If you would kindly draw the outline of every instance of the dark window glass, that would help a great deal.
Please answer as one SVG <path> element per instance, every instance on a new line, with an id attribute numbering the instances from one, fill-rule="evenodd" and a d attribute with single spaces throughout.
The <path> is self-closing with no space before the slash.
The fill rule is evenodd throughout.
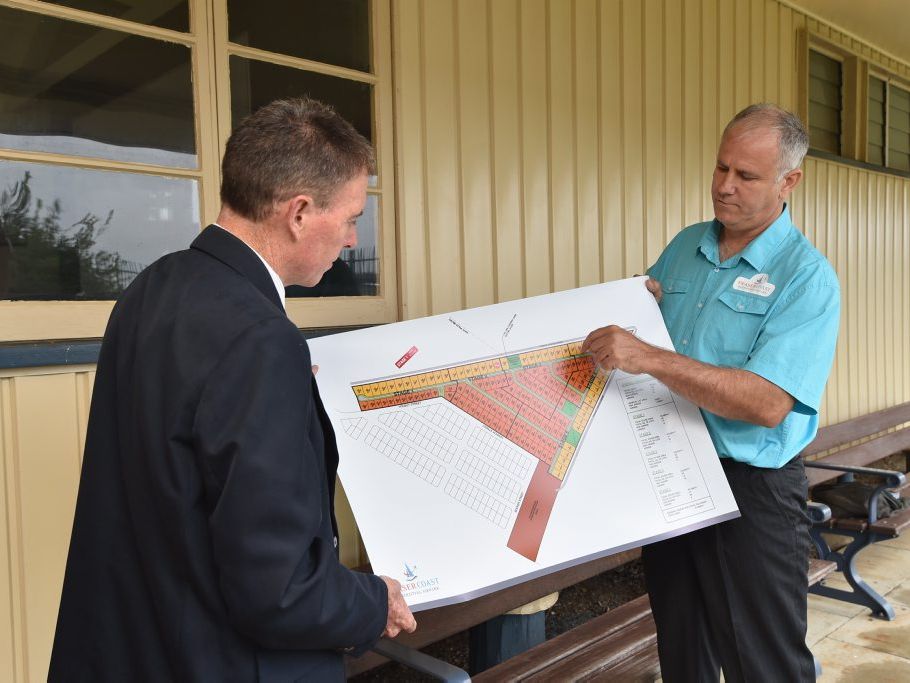
<path id="1" fill-rule="evenodd" d="M 910 92 L 890 84 L 888 91 L 889 108 L 888 127 L 888 166 L 895 169 L 906 171 L 910 171 Z"/>
<path id="2" fill-rule="evenodd" d="M 199 230 L 198 186 L 195 180 L 119 172 L 100 171 L 25 162 L 0 161 L 0 299 L 113 299 L 149 264 L 164 254 L 187 247 Z"/>
<path id="3" fill-rule="evenodd" d="M 8 8 L 0 7 L 0 148 L 61 153 L 180 167 L 196 167 L 190 48 Z"/>
<path id="4" fill-rule="evenodd" d="M 362 296 L 379 296 L 379 286 L 380 265 L 378 245 L 379 221 L 379 201 L 375 195 L 369 195 L 363 214 L 357 221 L 358 245 L 352 249 L 343 250 L 339 258 L 316 286 L 312 287 L 293 286 L 285 289 L 288 297 Z"/>
<path id="5" fill-rule="evenodd" d="M 227 0 L 229 40 L 237 44 L 363 71 L 371 71 L 370 51 L 369 8 L 367 0 L 261 0 L 257 3 L 246 0 Z"/>
<path id="6" fill-rule="evenodd" d="M 121 19 L 163 28 L 184 32 L 189 31 L 189 16 L 187 0 L 48 0 L 54 4 L 97 13 Z"/>
<path id="7" fill-rule="evenodd" d="M 884 145 L 886 85 L 883 80 L 870 76 L 869 81 L 867 139 L 867 162 L 880 165 L 885 165 Z"/>
<path id="8" fill-rule="evenodd" d="M 235 124 L 254 111 L 276 99 L 307 95 L 331 105 L 367 139 L 373 142 L 372 119 L 372 86 L 365 83 L 232 56 L 230 62 L 232 120 Z"/>
<path id="9" fill-rule="evenodd" d="M 841 153 L 841 97 L 842 75 L 840 62 L 810 49 L 809 82 L 809 113 L 810 143 L 813 148 L 837 154 Z"/>

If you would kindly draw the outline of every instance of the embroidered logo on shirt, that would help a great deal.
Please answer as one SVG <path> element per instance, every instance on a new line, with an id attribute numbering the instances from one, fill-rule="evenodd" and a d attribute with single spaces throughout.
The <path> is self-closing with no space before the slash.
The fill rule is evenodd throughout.
<path id="1" fill-rule="evenodd" d="M 733 288 L 737 290 L 765 297 L 769 296 L 775 290 L 775 285 L 768 281 L 768 275 L 763 273 L 759 273 L 748 279 L 744 277 L 738 277 L 733 284 Z"/>

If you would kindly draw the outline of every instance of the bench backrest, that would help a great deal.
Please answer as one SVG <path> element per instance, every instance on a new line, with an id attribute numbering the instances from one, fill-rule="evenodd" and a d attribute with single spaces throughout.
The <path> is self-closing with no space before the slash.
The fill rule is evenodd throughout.
<path id="1" fill-rule="evenodd" d="M 820 428 L 816 437 L 802 452 L 803 456 L 808 458 L 824 451 L 864 438 L 910 421 L 910 401 L 898 405 L 835 424 Z"/>

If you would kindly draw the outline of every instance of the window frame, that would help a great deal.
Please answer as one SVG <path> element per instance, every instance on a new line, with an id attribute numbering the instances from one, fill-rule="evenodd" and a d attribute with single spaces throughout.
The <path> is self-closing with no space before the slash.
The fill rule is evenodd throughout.
<path id="1" fill-rule="evenodd" d="M 856 52 L 849 47 L 834 42 L 806 29 L 801 29 L 797 37 L 799 64 L 798 97 L 797 110 L 801 118 L 809 125 L 809 51 L 813 50 L 842 62 L 842 93 L 841 114 L 842 126 L 841 153 L 837 155 L 810 147 L 808 155 L 837 160 L 869 170 L 910 178 L 910 173 L 887 166 L 887 137 L 885 141 L 885 166 L 870 162 L 868 153 L 869 77 L 873 76 L 886 82 L 886 88 L 893 84 L 905 90 L 910 90 L 910 75 L 903 77 L 870 54 Z M 886 135 L 888 121 L 886 105 Z"/>
<path id="2" fill-rule="evenodd" d="M 220 207 L 220 161 L 231 127 L 229 57 L 234 55 L 366 82 L 373 86 L 373 125 L 379 180 L 368 192 L 378 197 L 378 235 L 380 292 L 378 296 L 288 299 L 288 316 L 301 328 L 354 326 L 395 321 L 398 315 L 393 144 L 391 69 L 391 21 L 389 0 L 370 0 L 370 34 L 373 68 L 371 74 L 228 43 L 227 35 L 227 0 L 188 0 L 189 31 L 185 33 L 35 0 L 0 0 L 0 6 L 182 45 L 190 49 L 197 162 L 196 168 L 180 168 L 45 152 L 35 152 L 0 148 L 0 160 L 38 163 L 117 172 L 126 172 L 195 180 L 199 197 L 200 230 L 215 221 Z M 83 340 L 101 338 L 115 301 L 56 300 L 52 301 L 20 301 L 0 299 L 0 343 L 53 340 Z"/>
<path id="3" fill-rule="evenodd" d="M 903 173 L 909 173 L 905 170 L 889 166 L 890 140 L 890 110 L 891 100 L 890 91 L 892 87 L 898 88 L 910 94 L 910 80 L 903 79 L 896 75 L 877 65 L 869 65 L 867 79 L 873 77 L 884 82 L 885 92 L 883 143 L 883 149 L 884 165 L 873 164 L 890 172 Z M 868 158 L 864 155 L 863 160 L 869 163 Z M 868 107 L 868 93 L 865 100 Z"/>

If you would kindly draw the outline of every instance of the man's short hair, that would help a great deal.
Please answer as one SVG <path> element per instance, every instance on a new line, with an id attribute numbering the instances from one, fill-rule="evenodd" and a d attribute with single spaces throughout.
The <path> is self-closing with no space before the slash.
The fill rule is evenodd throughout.
<path id="1" fill-rule="evenodd" d="M 339 188 L 362 173 L 375 174 L 375 157 L 370 143 L 329 106 L 311 98 L 275 100 L 242 120 L 228 139 L 222 165 L 221 201 L 234 211 L 252 221 L 261 221 L 270 216 L 276 204 L 299 194 L 310 194 L 319 209 L 327 206 Z"/>
<path id="2" fill-rule="evenodd" d="M 778 179 L 791 171 L 799 168 L 808 150 L 809 142 L 809 135 L 804 125 L 798 116 L 774 104 L 766 103 L 757 103 L 747 107 L 735 115 L 725 128 L 724 135 L 734 128 L 749 130 L 760 128 L 770 128 L 778 133 L 779 154 L 778 165 Z"/>

